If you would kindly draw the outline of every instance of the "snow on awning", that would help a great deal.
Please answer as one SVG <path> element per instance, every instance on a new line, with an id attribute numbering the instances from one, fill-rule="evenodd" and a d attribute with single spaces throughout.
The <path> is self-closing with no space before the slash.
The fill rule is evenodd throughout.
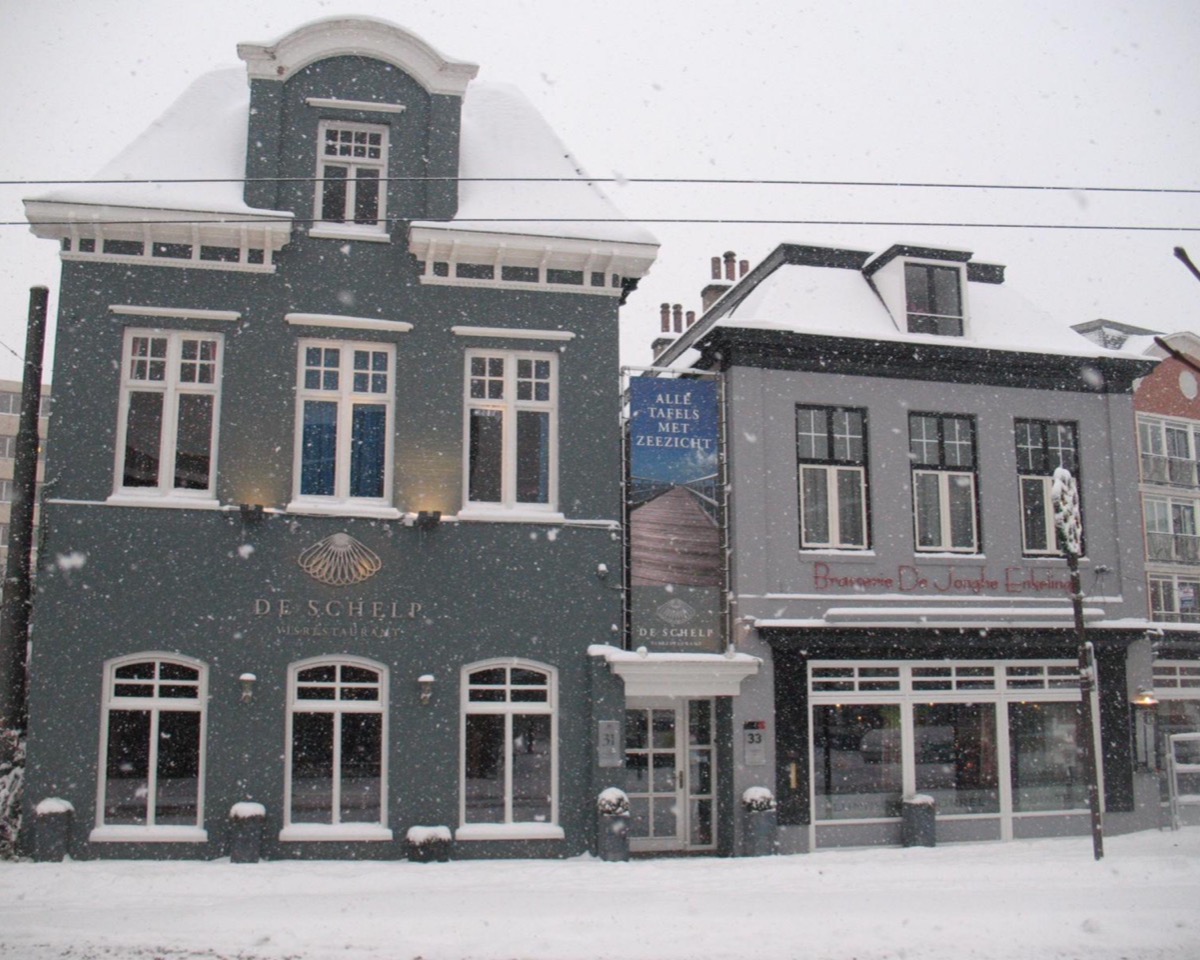
<path id="1" fill-rule="evenodd" d="M 593 645 L 587 649 L 590 656 L 604 657 L 612 672 L 624 680 L 626 697 L 691 697 L 738 696 L 744 679 L 756 674 L 762 662 L 760 658 L 742 653 L 713 654 L 695 653 L 651 653 L 640 647 L 638 651 L 628 651 L 605 645 Z"/>

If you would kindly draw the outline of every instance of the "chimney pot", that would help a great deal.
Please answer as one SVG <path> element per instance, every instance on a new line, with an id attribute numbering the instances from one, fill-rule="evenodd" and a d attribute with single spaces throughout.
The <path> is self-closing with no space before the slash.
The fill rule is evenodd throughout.
<path id="1" fill-rule="evenodd" d="M 748 272 L 749 268 L 749 264 L 748 260 L 742 259 L 739 264 L 739 276 L 744 277 Z"/>
<path id="2" fill-rule="evenodd" d="M 725 275 L 725 279 L 732 281 L 736 279 L 735 274 L 735 266 L 736 256 L 733 251 L 727 251 L 724 255 Z"/>
<path id="3" fill-rule="evenodd" d="M 682 304 L 675 304 L 673 307 L 673 330 L 675 333 L 679 333 L 683 332 L 682 310 Z"/>
<path id="4" fill-rule="evenodd" d="M 686 311 L 686 327 L 689 328 L 695 323 L 696 319 L 696 315 L 695 311 Z"/>
<path id="5" fill-rule="evenodd" d="M 711 257 L 711 271 L 713 280 L 721 280 L 721 259 L 719 256 Z"/>
<path id="6" fill-rule="evenodd" d="M 661 328 L 661 332 L 666 333 L 670 331 L 670 305 L 667 303 L 662 303 L 660 308 Z"/>

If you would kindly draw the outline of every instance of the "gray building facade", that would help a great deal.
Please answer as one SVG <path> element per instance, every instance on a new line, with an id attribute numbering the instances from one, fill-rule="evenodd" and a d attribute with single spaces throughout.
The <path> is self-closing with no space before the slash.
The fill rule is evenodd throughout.
<path id="1" fill-rule="evenodd" d="M 1157 823 L 1157 790 L 1134 751 L 1133 691 L 1150 676 L 1131 384 L 1154 366 L 1143 358 L 1097 348 L 1020 299 L 1006 287 L 1003 266 L 977 262 L 970 252 L 898 245 L 880 253 L 785 243 L 733 287 L 655 362 L 723 372 L 727 423 L 731 546 L 730 605 L 739 650 L 764 662 L 731 702 L 733 731 L 767 730 L 769 774 L 743 761 L 750 748 L 739 743 L 733 793 L 767 782 L 777 796 L 782 850 L 901 842 L 904 802 L 936 802 L 938 841 L 1017 838 L 1088 830 L 1087 796 L 1079 758 L 1079 676 L 1067 567 L 1053 525 L 1050 486 L 1055 467 L 1066 466 L 1079 482 L 1085 536 L 1082 566 L 1086 627 L 1098 661 L 1098 729 L 1107 830 Z"/>
<path id="2" fill-rule="evenodd" d="M 56 407 L 46 485 L 32 648 L 28 798 L 64 798 L 74 806 L 73 856 L 215 857 L 229 853 L 231 810 L 262 805 L 266 857 L 404 857 L 411 827 L 448 827 L 456 856 L 569 856 L 595 849 L 596 792 L 610 784 L 595 751 L 598 720 L 621 720 L 620 683 L 587 648 L 619 642 L 621 547 L 617 308 L 655 258 L 656 242 L 584 182 L 557 194 L 492 187 L 487 178 L 537 169 L 575 177 L 575 162 L 518 92 L 474 81 L 476 66 L 447 58 L 395 25 L 355 17 L 310 23 L 272 44 L 238 46 L 247 69 L 207 75 L 114 164 L 124 177 L 197 183 L 68 187 L 26 202 L 33 232 L 60 242 L 63 267 L 53 381 Z M 615 223 L 547 225 L 562 203 Z"/>

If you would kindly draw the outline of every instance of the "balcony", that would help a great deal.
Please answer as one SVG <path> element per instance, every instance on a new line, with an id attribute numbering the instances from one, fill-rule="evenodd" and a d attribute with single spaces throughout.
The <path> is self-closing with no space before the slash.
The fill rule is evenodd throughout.
<path id="1" fill-rule="evenodd" d="M 1141 454 L 1141 477 L 1144 482 L 1166 484 L 1175 486 L 1200 487 L 1196 462 L 1180 458 Z"/>
<path id="2" fill-rule="evenodd" d="M 1200 562 L 1200 536 L 1193 534 L 1178 534 L 1154 532 L 1147 532 L 1147 559 L 1154 561 L 1163 561 L 1195 564 Z"/>

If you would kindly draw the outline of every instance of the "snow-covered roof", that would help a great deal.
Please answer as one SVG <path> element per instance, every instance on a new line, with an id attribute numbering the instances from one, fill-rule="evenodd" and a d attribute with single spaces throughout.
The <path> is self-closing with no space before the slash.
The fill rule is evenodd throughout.
<path id="1" fill-rule="evenodd" d="M 572 182 L 483 182 L 478 179 L 461 183 L 459 215 L 452 221 L 423 221 L 423 226 L 501 233 L 657 245 L 657 239 L 643 227 L 628 220 L 595 184 L 578 180 L 583 170 L 536 109 L 515 87 L 472 81 L 463 97 L 460 148 L 460 176 L 471 178 L 528 177 L 568 179 Z M 132 181 L 128 183 L 89 183 L 66 186 L 36 196 L 26 203 L 52 202 L 75 205 L 141 208 L 291 218 L 291 211 L 265 211 L 247 206 L 242 198 L 250 92 L 244 68 L 236 67 L 212 72 L 197 79 L 164 114 L 96 174 L 94 181 Z M 549 222 L 564 216 L 579 217 L 581 222 Z M 496 222 L 517 217 L 517 222 Z"/>

